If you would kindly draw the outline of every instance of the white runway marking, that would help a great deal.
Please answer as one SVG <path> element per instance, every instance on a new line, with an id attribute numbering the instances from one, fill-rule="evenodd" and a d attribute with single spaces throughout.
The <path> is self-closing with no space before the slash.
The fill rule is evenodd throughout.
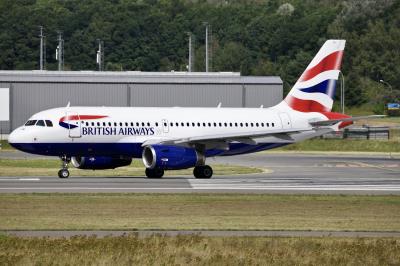
<path id="1" fill-rule="evenodd" d="M 396 192 L 400 191 L 400 186 L 373 186 L 371 185 L 361 186 L 356 186 L 208 186 L 190 187 L 162 187 L 164 188 L 144 187 L 137 188 L 133 187 L 129 188 L 125 187 L 115 187 L 111 188 L 97 187 L 18 187 L 0 188 L 0 190 L 60 190 L 64 191 L 73 190 L 79 190 L 88 191 L 92 190 L 107 191 L 155 191 L 182 190 L 245 190 L 253 190 L 286 191 L 284 190 L 291 191 L 391 191 Z"/>
<path id="2" fill-rule="evenodd" d="M 0 181 L 40 181 L 40 178 L 0 178 Z"/>

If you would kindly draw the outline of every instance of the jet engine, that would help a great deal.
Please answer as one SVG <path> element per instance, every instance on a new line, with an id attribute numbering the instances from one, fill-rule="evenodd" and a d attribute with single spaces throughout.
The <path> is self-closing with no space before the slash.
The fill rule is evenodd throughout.
<path id="1" fill-rule="evenodd" d="M 184 169 L 204 164 L 206 158 L 198 152 L 192 148 L 164 145 L 153 145 L 144 147 L 142 155 L 143 162 L 147 169 L 153 169 L 157 168 L 167 170 L 175 170 Z"/>

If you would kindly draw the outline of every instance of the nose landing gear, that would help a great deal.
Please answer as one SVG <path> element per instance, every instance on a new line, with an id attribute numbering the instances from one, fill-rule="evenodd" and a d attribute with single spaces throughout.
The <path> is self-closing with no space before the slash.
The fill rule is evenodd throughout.
<path id="1" fill-rule="evenodd" d="M 70 174 L 68 170 L 68 165 L 71 160 L 72 159 L 64 155 L 60 157 L 61 161 L 62 161 L 61 166 L 62 170 L 61 168 L 58 172 L 58 177 L 61 178 L 68 178 Z"/>

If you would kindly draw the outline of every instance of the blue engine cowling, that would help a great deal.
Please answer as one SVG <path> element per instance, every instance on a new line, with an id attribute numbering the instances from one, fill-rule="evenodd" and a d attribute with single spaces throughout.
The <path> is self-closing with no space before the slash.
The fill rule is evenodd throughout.
<path id="1" fill-rule="evenodd" d="M 118 167 L 127 166 L 131 164 L 132 160 L 132 158 L 121 158 L 105 157 L 99 156 L 101 157 L 71 157 L 71 163 L 72 163 L 74 167 L 81 169 L 89 169 L 93 170 L 108 169 L 114 169 Z"/>
<path id="2" fill-rule="evenodd" d="M 194 149 L 190 148 L 176 146 L 162 145 L 153 145 L 144 147 L 142 155 L 143 162 L 146 167 L 151 169 L 158 168 L 169 170 L 176 170 L 189 168 L 200 164 L 204 164 L 205 158 Z"/>

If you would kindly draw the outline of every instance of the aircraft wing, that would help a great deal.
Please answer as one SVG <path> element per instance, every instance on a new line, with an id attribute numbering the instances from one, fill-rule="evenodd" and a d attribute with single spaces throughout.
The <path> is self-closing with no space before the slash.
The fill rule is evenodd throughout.
<path id="1" fill-rule="evenodd" d="M 314 129 L 310 127 L 309 128 L 287 129 L 281 129 L 252 132 L 228 133 L 224 134 L 206 135 L 196 136 L 184 138 L 168 139 L 156 139 L 145 141 L 142 146 L 162 144 L 163 145 L 172 145 L 195 144 L 203 144 L 215 142 L 219 142 L 236 141 L 248 144 L 257 144 L 257 142 L 253 139 L 258 138 L 268 137 L 270 136 L 279 138 L 283 140 L 292 140 L 291 134 L 303 132 L 307 131 L 311 131 Z"/>
<path id="2" fill-rule="evenodd" d="M 312 122 L 310 122 L 310 125 L 315 127 L 326 126 L 331 126 L 336 124 L 340 122 L 351 122 L 364 119 L 373 119 L 385 117 L 385 115 L 369 115 L 371 116 L 366 116 L 350 117 L 337 119 L 320 121 Z"/>

